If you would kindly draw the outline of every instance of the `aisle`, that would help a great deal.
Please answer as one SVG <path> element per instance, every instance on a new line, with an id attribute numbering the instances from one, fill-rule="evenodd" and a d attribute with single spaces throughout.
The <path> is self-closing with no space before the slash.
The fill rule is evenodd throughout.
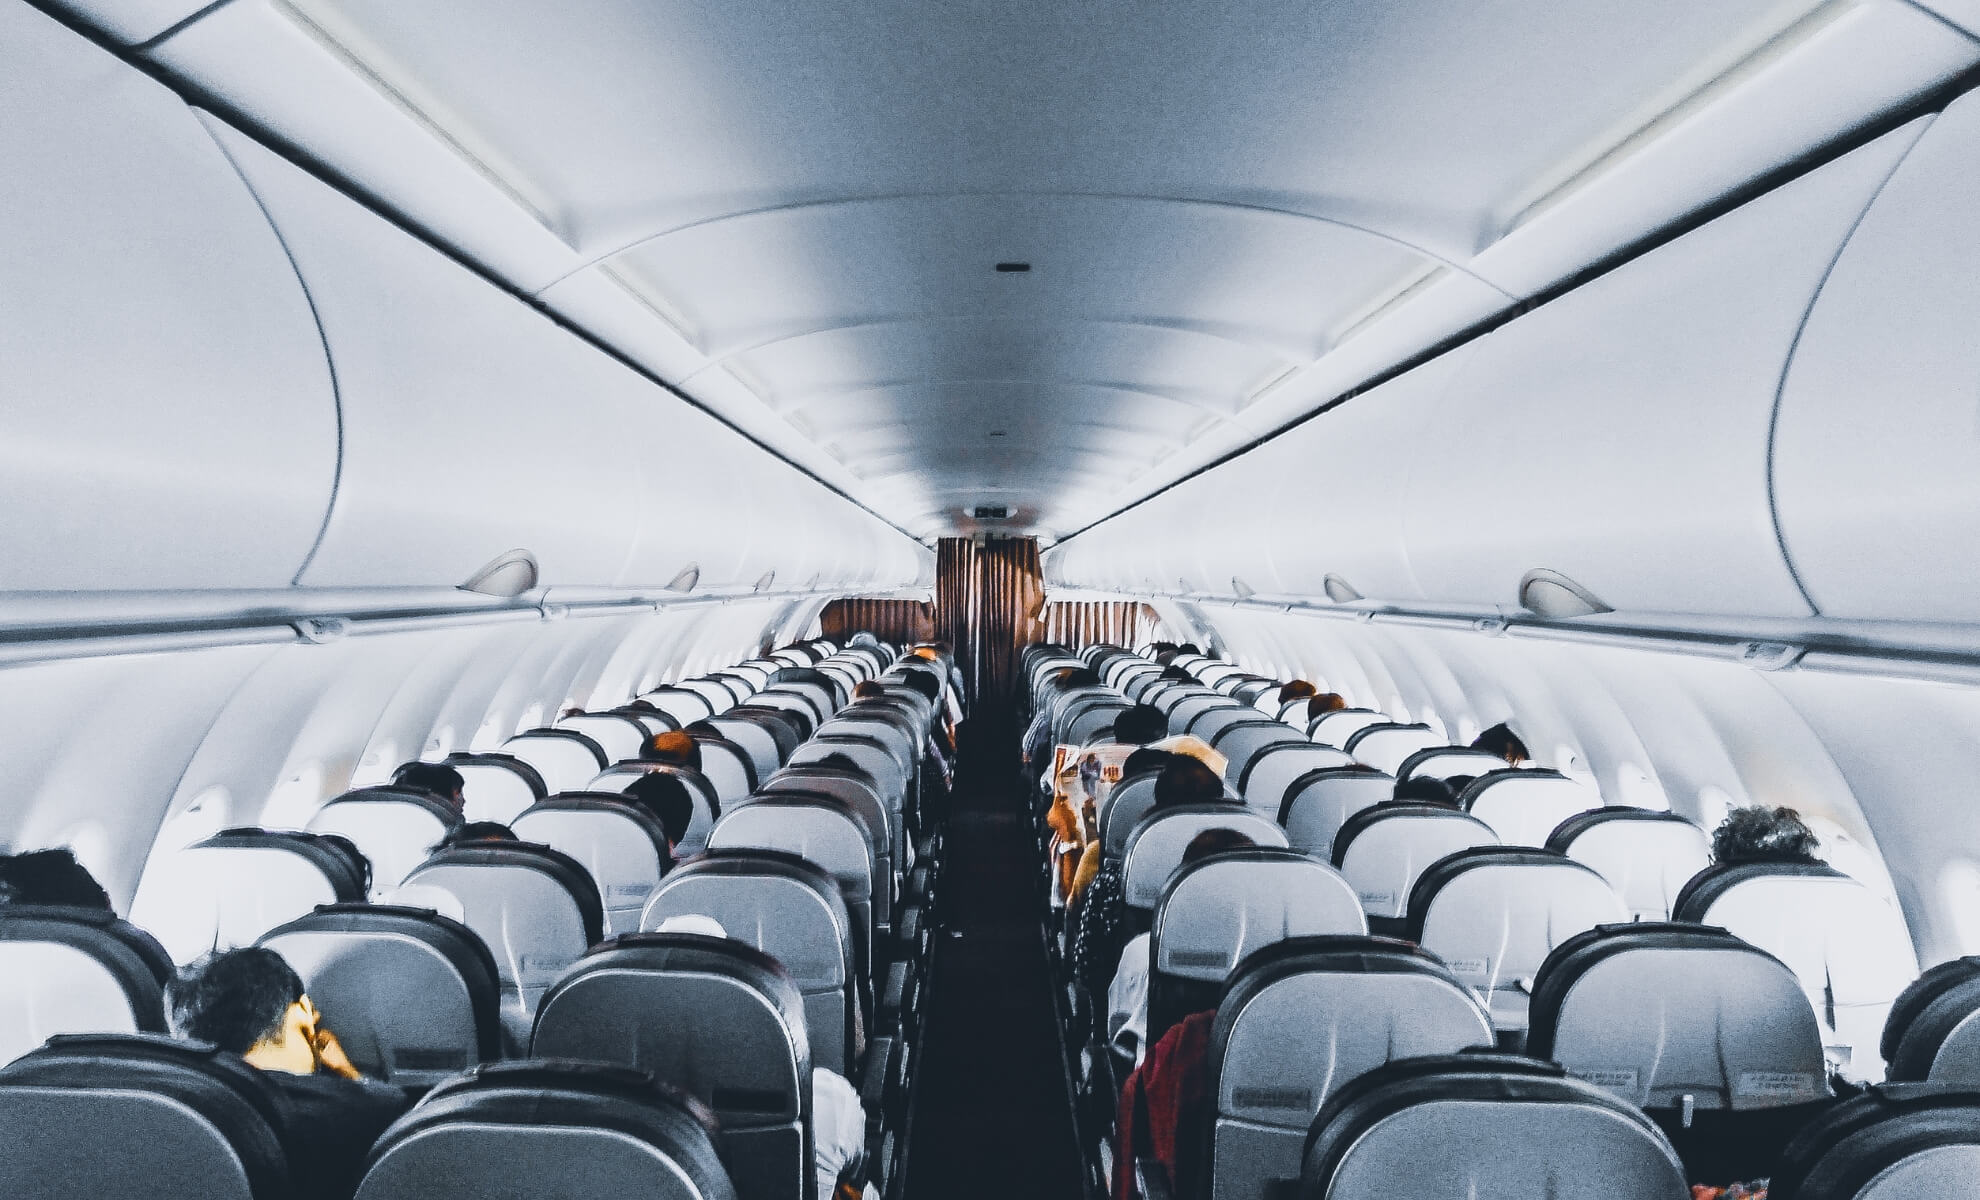
<path id="1" fill-rule="evenodd" d="M 935 955 L 924 1046 L 905 1176 L 904 1200 L 1080 1200 L 1080 1171 L 1037 911 L 1037 863 L 1019 803 L 1015 732 L 968 730 L 947 832 L 942 903 L 947 931 Z"/>

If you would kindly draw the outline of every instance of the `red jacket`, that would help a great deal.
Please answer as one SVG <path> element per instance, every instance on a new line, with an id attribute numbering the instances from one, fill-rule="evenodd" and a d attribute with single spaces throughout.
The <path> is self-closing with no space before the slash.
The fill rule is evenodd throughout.
<path id="1" fill-rule="evenodd" d="M 1134 1158 L 1153 1158 L 1166 1170 L 1173 1195 L 1182 1200 L 1206 1195 L 1211 1106 L 1208 1052 L 1214 1010 L 1189 1015 L 1160 1038 L 1125 1083 L 1119 1102 L 1115 1138 L 1113 1200 L 1135 1200 L 1137 1193 Z"/>

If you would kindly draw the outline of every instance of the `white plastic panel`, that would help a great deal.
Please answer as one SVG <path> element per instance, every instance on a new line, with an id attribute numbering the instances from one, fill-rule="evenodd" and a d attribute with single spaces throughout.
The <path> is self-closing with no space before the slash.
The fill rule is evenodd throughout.
<path id="1" fill-rule="evenodd" d="M 307 301 L 274 233 L 225 156 L 177 97 L 23 3 L 0 7 L 0 229 L 0 293 L 0 512 L 0 589 L 281 587 L 289 584 L 311 551 L 329 501 L 337 465 L 337 415 L 327 362 Z"/>
<path id="2" fill-rule="evenodd" d="M 1811 312 L 1782 392 L 1773 463 L 1776 501 L 1786 545 L 1803 583 L 1825 616 L 1971 622 L 1980 581 L 1980 434 L 1975 427 L 1974 396 L 1980 385 L 1980 345 L 1974 313 L 1980 312 L 1980 216 L 1973 203 L 1980 186 L 1980 96 L 1958 101 L 1928 129 L 1870 209 L 1845 248 Z"/>
<path id="3" fill-rule="evenodd" d="M 10 983 L 0 990 L 0 1067 L 37 1048 L 51 1036 L 69 1033 L 136 1033 L 136 1016 L 119 980 L 96 958 L 77 948 L 53 942 L 11 941 L 0 944 L 0 972 Z"/>

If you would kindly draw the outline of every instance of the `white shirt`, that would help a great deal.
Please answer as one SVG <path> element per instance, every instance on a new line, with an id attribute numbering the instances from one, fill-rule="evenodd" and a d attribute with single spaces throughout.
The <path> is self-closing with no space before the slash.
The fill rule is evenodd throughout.
<path id="1" fill-rule="evenodd" d="M 817 1182 L 816 1200 L 831 1200 L 841 1172 L 865 1152 L 866 1144 L 866 1119 L 858 1093 L 846 1079 L 826 1068 L 813 1068 L 813 1119 L 814 1165 Z"/>
<path id="2" fill-rule="evenodd" d="M 1110 1044 L 1122 1052 L 1131 1054 L 1138 1065 L 1145 1056 L 1148 1014 L 1150 934 L 1142 933 L 1129 940 L 1124 946 L 1116 972 L 1109 986 L 1107 1030 Z"/>

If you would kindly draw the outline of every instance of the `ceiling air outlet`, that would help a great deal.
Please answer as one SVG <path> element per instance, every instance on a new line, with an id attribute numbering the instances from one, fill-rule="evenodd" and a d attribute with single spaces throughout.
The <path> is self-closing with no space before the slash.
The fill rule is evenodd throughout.
<path id="1" fill-rule="evenodd" d="M 1234 575 L 1231 579 L 1231 585 L 1234 593 L 1240 600 L 1249 600 L 1255 596 L 1257 592 L 1238 577 Z"/>
<path id="2" fill-rule="evenodd" d="M 1615 610 L 1581 585 L 1558 572 L 1537 567 L 1525 575 L 1519 584 L 1518 597 L 1522 606 L 1544 618 L 1570 618 L 1610 612 Z"/>
<path id="3" fill-rule="evenodd" d="M 665 585 L 665 590 L 678 593 L 691 592 L 698 584 L 700 572 L 699 563 L 691 562 L 681 569 L 674 578 Z"/>
<path id="4" fill-rule="evenodd" d="M 532 553 L 525 549 L 513 549 L 499 556 L 478 570 L 459 586 L 460 590 L 506 598 L 515 597 L 536 587 L 539 579 L 539 565 Z"/>
<path id="5" fill-rule="evenodd" d="M 1008 520 L 1011 516 L 1011 509 L 1006 505 L 978 505 L 973 510 L 973 515 L 976 520 Z"/>
<path id="6" fill-rule="evenodd" d="M 1363 595 L 1340 576 L 1328 572 L 1323 578 L 1323 590 L 1330 601 L 1341 604 L 1350 603 L 1364 599 Z"/>
<path id="7" fill-rule="evenodd" d="M 752 586 L 752 593 L 760 593 L 766 591 L 773 585 L 776 570 L 772 569 L 764 573 Z"/>

